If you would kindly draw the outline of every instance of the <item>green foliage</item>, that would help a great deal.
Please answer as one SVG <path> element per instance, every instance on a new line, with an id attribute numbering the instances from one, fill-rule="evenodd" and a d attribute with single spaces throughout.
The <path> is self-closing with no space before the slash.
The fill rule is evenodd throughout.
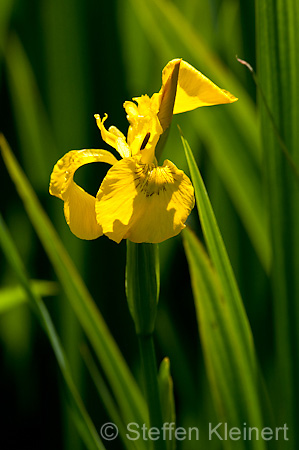
<path id="1" fill-rule="evenodd" d="M 199 440 L 167 441 L 168 449 L 221 448 L 297 450 L 298 446 L 299 310 L 299 192 L 298 188 L 299 146 L 299 8 L 295 0 L 212 0 L 208 2 L 193 0 L 125 0 L 97 2 L 77 0 L 20 2 L 5 0 L 0 1 L 0 129 L 12 147 L 15 158 L 1 136 L 5 165 L 1 164 L 1 212 L 8 227 L 1 222 L 0 235 L 5 257 L 1 259 L 0 322 L 1 379 L 0 396 L 5 414 L 0 448 L 12 448 L 11 435 L 16 439 L 16 448 L 31 448 L 33 437 L 38 448 L 73 450 L 105 448 L 147 449 L 155 442 L 126 439 L 128 422 L 148 423 L 148 412 L 142 391 L 143 379 L 134 327 L 125 297 L 125 247 L 103 238 L 93 242 L 81 241 L 71 235 L 63 217 L 62 204 L 48 195 L 48 180 L 55 162 L 70 149 L 105 148 L 92 115 L 109 113 L 109 122 L 127 133 L 127 124 L 122 103 L 134 97 L 159 91 L 161 84 L 161 70 L 170 59 L 182 57 L 219 85 L 239 98 L 237 103 L 200 109 L 174 117 L 163 155 L 192 176 L 198 211 L 190 216 L 187 231 L 159 246 L 161 279 L 159 305 L 154 294 L 147 293 L 156 306 L 151 317 L 143 310 L 152 330 L 157 319 L 154 335 L 157 357 L 153 353 L 152 339 L 145 353 L 145 365 L 157 362 L 163 420 L 198 429 Z M 234 426 L 289 426 L 288 440 L 231 441 L 209 440 L 209 422 L 228 421 Z M 135 248 L 128 243 L 129 270 L 136 283 L 126 282 L 132 309 L 136 284 L 144 291 L 148 274 L 157 278 L 154 266 L 138 266 Z M 106 170 L 91 164 L 76 174 L 87 191 L 95 195 Z M 119 439 L 105 443 L 98 439 L 102 424 L 111 420 L 119 427 Z M 249 71 L 236 61 L 236 54 L 254 67 L 258 89 Z M 183 150 L 175 124 L 184 130 Z M 149 376 L 156 376 L 156 366 Z"/>
<path id="2" fill-rule="evenodd" d="M 299 134 L 298 130 L 299 108 L 298 104 L 299 96 L 298 82 L 299 66 L 298 60 L 299 38 L 297 23 L 299 11 L 297 1 L 257 2 L 258 48 L 258 68 L 257 72 L 264 98 L 259 97 L 261 127 L 265 161 L 264 173 L 266 185 L 269 215 L 269 223 L 273 252 L 273 263 L 271 273 L 277 346 L 277 385 L 284 387 L 280 397 L 281 416 L 286 417 L 290 425 L 292 442 L 289 448 L 297 448 L 299 440 L 295 430 L 298 413 L 298 383 L 299 369 L 298 360 L 299 342 L 298 321 L 299 317 L 298 298 L 299 290 L 298 267 L 298 256 L 299 242 L 298 238 L 299 220 L 299 195 L 298 182 L 281 146 L 282 141 L 295 164 L 298 172 L 299 164 Z M 264 101 L 273 115 L 270 118 Z M 277 138 L 277 131 L 280 139 Z"/>
<path id="3" fill-rule="evenodd" d="M 260 194 L 262 187 L 261 180 L 258 175 L 261 163 L 261 155 L 259 143 L 257 123 L 254 117 L 254 107 L 252 101 L 231 70 L 220 61 L 198 31 L 185 19 L 179 8 L 171 2 L 154 0 L 146 4 L 140 0 L 131 0 L 134 9 L 149 39 L 153 44 L 162 62 L 163 61 L 182 55 L 197 68 L 210 77 L 215 83 L 231 92 L 241 100 L 232 107 L 212 107 L 210 111 L 206 108 L 192 114 L 189 119 L 193 121 L 193 126 L 202 140 L 206 143 L 209 154 L 233 201 L 266 270 L 269 270 L 270 258 L 270 247 L 265 222 L 263 199 Z"/>
<path id="4" fill-rule="evenodd" d="M 186 253 L 189 265 L 200 332 L 210 382 L 219 418 L 223 422 L 241 429 L 244 422 L 262 430 L 262 417 L 258 391 L 259 381 L 259 371 L 253 346 L 252 336 L 244 308 L 224 245 L 206 190 L 187 141 L 181 136 L 190 170 L 195 192 L 196 200 L 205 239 L 210 252 L 215 272 L 201 244 L 189 230 L 184 231 Z M 251 448 L 246 443 L 241 441 L 239 448 Z M 232 448 L 232 443 L 228 441 L 225 448 Z M 259 448 L 256 442 L 252 448 Z M 265 448 L 261 441 L 260 448 Z"/>
<path id="5" fill-rule="evenodd" d="M 126 424 L 133 421 L 140 423 L 145 423 L 145 412 L 142 397 L 117 347 L 110 334 L 102 317 L 96 307 L 80 276 L 77 272 L 48 218 L 45 214 L 25 176 L 18 165 L 2 135 L 0 143 L 3 157 L 11 176 L 14 181 L 28 213 L 45 248 L 68 298 L 82 326 L 90 340 L 111 384 L 118 399 Z"/>
<path id="6" fill-rule="evenodd" d="M 201 244 L 188 229 L 184 234 L 186 253 L 189 264 L 201 339 L 212 393 L 220 422 L 226 423 L 229 428 L 237 427 L 242 430 L 244 422 L 249 426 L 256 426 L 260 431 L 263 427 L 258 395 L 258 372 L 256 367 L 252 367 L 251 355 L 246 352 L 246 344 L 240 331 L 240 322 L 230 313 L 232 299 L 225 294 L 217 276 Z M 262 441 L 248 442 L 241 440 L 236 444 L 229 439 L 224 442 L 224 449 L 236 448 L 241 449 L 251 448 L 256 449 L 264 449 L 266 444 Z"/>
<path id="7" fill-rule="evenodd" d="M 175 449 L 176 445 L 174 433 L 174 429 L 176 421 L 175 406 L 174 394 L 173 389 L 173 381 L 170 372 L 170 363 L 169 358 L 165 357 L 162 361 L 160 365 L 158 376 L 160 395 L 162 410 L 163 423 L 173 424 L 173 429 L 171 434 L 167 434 L 167 450 L 171 450 Z"/>
<path id="8" fill-rule="evenodd" d="M 25 302 L 26 302 L 27 298 L 22 289 L 18 286 L 9 286 L 3 287 L 0 291 L 0 313 L 5 312 Z M 32 287 L 31 288 L 38 296 L 43 297 L 57 295 L 58 287 L 56 283 L 47 281 L 37 280 L 31 282 Z"/>
<path id="9" fill-rule="evenodd" d="M 126 285 L 126 292 L 129 309 L 135 324 L 136 333 L 146 335 L 153 333 L 155 325 L 160 286 L 159 248 L 157 244 L 136 244 L 127 240 Z"/>
<path id="10" fill-rule="evenodd" d="M 38 316 L 41 324 L 45 330 L 53 349 L 66 384 L 71 396 L 71 401 L 73 402 L 74 414 L 79 417 L 78 422 L 80 425 L 80 432 L 86 446 L 90 450 L 104 450 L 105 448 L 102 444 L 92 422 L 87 413 L 73 381 L 70 368 L 66 359 L 57 334 L 47 310 L 44 304 L 39 296 L 31 286 L 24 266 L 15 247 L 7 228 L 3 221 L 2 217 L 0 217 L 0 243 L 6 257 L 17 275 L 19 283 L 31 304 L 32 307 Z"/>

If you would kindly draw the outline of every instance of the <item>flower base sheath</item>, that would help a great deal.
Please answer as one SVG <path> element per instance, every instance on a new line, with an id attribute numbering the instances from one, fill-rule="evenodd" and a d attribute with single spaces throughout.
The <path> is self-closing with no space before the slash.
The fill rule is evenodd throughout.
<path id="1" fill-rule="evenodd" d="M 194 190 L 189 178 L 171 162 L 166 160 L 162 166 L 158 166 L 155 154 L 155 149 L 160 137 L 165 131 L 165 123 L 170 124 L 172 114 L 184 112 L 203 106 L 235 102 L 236 98 L 226 91 L 219 88 L 207 78 L 185 61 L 177 59 L 169 62 L 162 72 L 162 89 L 151 97 L 145 95 L 123 103 L 129 123 L 127 138 L 114 125 L 107 130 L 104 125 L 107 115 L 103 119 L 98 115 L 94 115 L 103 140 L 117 151 L 122 159 L 118 160 L 109 151 L 92 149 L 88 150 L 70 151 L 56 163 L 51 176 L 49 192 L 53 195 L 63 200 L 65 218 L 73 234 L 82 239 L 93 240 L 104 234 L 118 243 L 124 238 L 135 242 L 159 243 L 178 234 L 185 226 L 186 221 L 194 205 Z M 73 179 L 76 170 L 81 166 L 93 162 L 104 162 L 111 166 L 101 184 L 96 197 L 89 194 L 76 184 Z M 177 75 L 173 103 L 167 117 L 165 115 L 166 108 L 163 99 L 169 98 L 167 89 L 174 84 L 169 82 L 175 70 Z M 163 111 L 163 120 L 159 118 L 159 111 Z"/>

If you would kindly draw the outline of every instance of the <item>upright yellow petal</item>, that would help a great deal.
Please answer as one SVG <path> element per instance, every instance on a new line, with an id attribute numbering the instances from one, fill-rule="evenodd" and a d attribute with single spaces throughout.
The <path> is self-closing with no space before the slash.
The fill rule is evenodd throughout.
<path id="1" fill-rule="evenodd" d="M 77 169 L 83 165 L 94 162 L 105 162 L 112 165 L 116 163 L 117 159 L 109 152 L 104 150 L 82 150 L 78 151 L 71 151 L 58 161 L 54 167 L 51 177 L 49 190 L 50 194 L 56 196 L 64 201 L 64 212 L 66 220 L 73 234 L 82 239 L 95 239 L 102 235 L 102 229 L 98 224 L 96 220 L 95 209 L 95 198 L 86 192 L 73 181 L 74 174 Z"/>
<path id="2" fill-rule="evenodd" d="M 205 76 L 188 63 L 182 60 L 181 60 L 179 72 L 177 90 L 173 113 L 176 114 L 192 110 L 202 106 L 208 106 L 235 102 L 238 99 L 225 90 L 221 89 Z M 163 88 L 166 84 L 169 77 L 172 73 L 175 65 L 180 59 L 174 59 L 167 64 L 162 73 L 162 88 L 160 92 L 163 92 Z"/>
<path id="3" fill-rule="evenodd" d="M 134 99 L 138 102 L 139 99 L 142 106 L 142 110 L 136 102 L 128 101 L 124 102 L 123 106 L 127 114 L 127 119 L 130 124 L 127 135 L 127 142 L 130 147 L 131 152 L 131 156 L 135 156 L 139 153 L 146 135 L 150 127 L 151 116 L 150 105 L 150 100 L 147 95 Z M 148 108 L 145 106 L 148 105 Z"/>
<path id="4" fill-rule="evenodd" d="M 129 147 L 126 141 L 126 139 L 122 132 L 115 127 L 116 126 L 111 126 L 107 131 L 105 127 L 104 123 L 108 117 L 107 113 L 102 120 L 99 114 L 95 114 L 94 116 L 96 120 L 97 125 L 100 130 L 102 138 L 106 143 L 118 151 L 121 157 L 123 158 L 131 156 L 131 152 Z"/>
<path id="5" fill-rule="evenodd" d="M 170 125 L 171 124 L 174 108 L 178 83 L 178 79 L 180 68 L 181 59 L 177 59 L 174 63 L 170 72 L 165 82 L 161 91 L 160 105 L 159 108 L 158 117 L 164 132 L 165 132 Z M 152 98 L 154 101 L 155 93 Z"/>
<path id="6" fill-rule="evenodd" d="M 194 190 L 188 177 L 172 163 L 166 160 L 161 168 L 151 164 L 142 164 L 139 157 L 132 157 L 120 161 L 109 170 L 101 185 L 96 202 L 96 213 L 98 222 L 102 226 L 104 234 L 114 241 L 119 242 L 125 238 L 138 243 L 143 242 L 158 243 L 176 235 L 185 227 L 185 222 L 194 205 Z"/>
<path id="7" fill-rule="evenodd" d="M 142 163 L 152 163 L 155 159 L 155 148 L 161 134 L 162 134 L 163 130 L 158 118 L 158 110 L 159 106 L 158 102 L 153 101 L 146 95 L 132 99 L 137 103 L 126 101 L 124 105 L 130 125 L 128 130 L 127 141 L 131 151 L 132 156 L 142 155 Z"/>

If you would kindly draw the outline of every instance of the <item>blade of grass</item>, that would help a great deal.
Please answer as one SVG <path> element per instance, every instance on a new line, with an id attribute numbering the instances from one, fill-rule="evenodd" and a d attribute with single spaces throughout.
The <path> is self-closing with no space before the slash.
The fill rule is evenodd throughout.
<path id="1" fill-rule="evenodd" d="M 263 191 L 259 175 L 254 168 L 251 161 L 246 154 L 239 150 L 247 145 L 240 141 L 238 134 L 234 132 L 234 126 L 231 122 L 228 116 L 221 114 L 219 110 L 210 110 L 206 111 L 200 111 L 200 118 L 192 117 L 195 127 L 201 122 L 201 126 L 206 128 L 202 130 L 201 137 L 206 145 L 213 163 L 222 180 L 246 230 L 254 248 L 266 273 L 269 273 L 271 262 L 271 249 L 266 222 L 266 211 L 261 194 Z M 238 156 L 235 155 L 239 152 Z"/>
<path id="2" fill-rule="evenodd" d="M 9 310 L 27 301 L 27 297 L 22 289 L 18 286 L 8 286 L 0 289 L 0 314 Z M 56 295 L 58 291 L 58 287 L 57 283 L 49 281 L 35 280 L 31 282 L 31 289 L 36 295 L 40 297 L 51 296 Z"/>
<path id="3" fill-rule="evenodd" d="M 85 79 L 81 72 L 86 70 L 86 66 L 83 62 L 82 51 L 80 57 L 80 46 L 74 43 L 74 36 L 81 42 L 84 35 L 81 31 L 79 39 L 77 32 L 78 26 L 71 26 L 76 15 L 76 6 L 79 2 L 70 2 L 70 8 L 66 7 L 67 11 L 66 16 L 73 19 L 67 21 L 68 26 L 60 27 L 55 23 L 50 31 L 58 41 L 60 45 L 54 45 L 56 52 L 56 58 L 51 59 L 47 53 L 47 47 L 40 57 L 39 61 L 49 63 L 45 75 L 42 79 L 38 80 L 38 69 L 30 59 L 25 46 L 17 36 L 12 33 L 8 42 L 5 59 L 8 76 L 8 82 L 20 145 L 21 156 L 26 171 L 35 189 L 42 191 L 48 182 L 49 176 L 48 170 L 59 157 L 58 148 L 63 147 L 66 143 L 62 136 L 71 136 L 79 142 L 87 141 L 85 130 L 85 121 L 80 121 L 84 115 L 84 102 L 80 103 L 79 98 L 84 93 L 84 99 L 88 98 L 81 82 Z M 68 302 L 59 301 L 58 306 L 60 310 L 59 317 L 69 317 L 60 326 L 60 335 L 72 369 L 76 376 L 76 382 L 84 384 L 82 366 L 82 362 L 76 350 L 81 339 L 82 331 Z M 69 420 L 69 410 L 62 404 L 64 419 L 64 444 L 65 450 L 80 450 L 81 448 L 73 428 L 73 419 Z M 79 242 L 73 242 L 71 248 L 71 256 L 74 257 L 82 270 L 85 259 L 84 248 Z M 56 13 L 56 18 L 63 22 L 65 19 L 59 10 L 59 4 L 63 11 L 67 2 L 58 2 L 52 1 L 47 9 L 48 19 L 53 9 L 58 6 Z M 49 95 L 48 104 L 53 105 L 51 124 L 39 89 Z M 80 95 L 74 95 L 71 88 L 66 89 L 64 83 L 65 79 L 71 80 Z M 68 63 L 59 61 L 58 54 L 69 58 Z M 73 44 L 73 48 L 65 48 L 65 40 Z M 48 85 L 47 78 L 52 76 L 53 72 L 57 73 Z M 69 235 L 63 236 L 67 246 Z M 44 32 L 51 27 L 42 26 Z"/>
<path id="4" fill-rule="evenodd" d="M 159 369 L 158 378 L 162 411 L 163 420 L 164 424 L 173 424 L 173 430 L 168 432 L 166 436 L 166 440 L 167 450 L 174 450 L 176 446 L 176 441 L 174 433 L 175 421 L 176 423 L 175 405 L 173 387 L 173 381 L 170 372 L 170 363 L 169 358 L 165 357 L 162 361 Z"/>
<path id="5" fill-rule="evenodd" d="M 156 334 L 158 341 L 163 353 L 168 353 L 169 357 L 172 362 L 172 369 L 175 376 L 175 386 L 176 394 L 180 400 L 180 411 L 187 410 L 189 415 L 191 412 L 196 410 L 198 402 L 195 394 L 197 381 L 187 355 L 185 345 L 187 344 L 181 332 L 176 325 L 175 317 L 171 308 L 166 308 L 166 297 L 161 297 L 160 304 L 159 313 L 157 317 Z"/>
<path id="6" fill-rule="evenodd" d="M 8 42 L 5 54 L 5 59 L 8 84 L 14 110 L 14 114 L 23 156 L 25 169 L 32 182 L 37 189 L 42 189 L 49 179 L 48 168 L 52 163 L 51 156 L 55 145 L 46 113 L 38 88 L 32 68 L 23 46 L 20 40 L 16 34 L 12 33 Z"/>
<path id="7" fill-rule="evenodd" d="M 76 414 L 80 417 L 81 435 L 86 445 L 89 450 L 103 450 L 105 449 L 87 412 L 84 406 L 81 398 L 77 390 L 72 377 L 71 372 L 58 336 L 50 316 L 43 302 L 35 290 L 33 290 L 25 269 L 12 239 L 1 216 L 0 217 L 0 243 L 3 251 L 8 261 L 11 265 L 17 276 L 24 293 L 28 298 L 44 329 L 48 337 L 54 352 L 65 382 L 76 410 Z"/>
<path id="8" fill-rule="evenodd" d="M 289 443 L 282 443 L 282 448 L 298 449 L 299 439 L 296 426 L 299 416 L 298 391 L 299 365 L 298 356 L 299 350 L 299 280 L 298 276 L 299 258 L 299 238 L 298 234 L 299 224 L 299 191 L 290 168 L 285 159 L 277 140 L 269 115 L 260 97 L 260 122 L 265 162 L 265 177 L 269 209 L 269 222 L 273 251 L 273 264 L 271 275 L 274 304 L 277 358 L 276 362 L 277 384 L 277 421 L 288 422 L 292 435 Z M 299 34 L 298 25 L 299 15 L 298 2 L 290 0 L 276 2 L 269 0 L 262 2 L 256 2 L 257 44 L 258 65 L 256 73 L 280 137 L 298 168 L 299 162 L 299 89 L 298 85 L 299 69 Z"/>
<path id="9" fill-rule="evenodd" d="M 270 109 L 261 87 L 258 79 L 251 65 L 246 61 L 237 58 L 237 61 L 246 66 L 251 73 L 253 79 L 258 90 L 259 90 L 260 98 L 267 113 L 268 117 L 270 120 L 276 137 L 278 141 L 280 147 L 285 157 L 298 182 L 299 180 L 299 170 L 296 164 L 288 150 L 284 142 L 281 137 L 280 133 L 276 125 L 275 120 Z"/>
<path id="10" fill-rule="evenodd" d="M 12 0 L 2 0 L 0 4 L 0 51 L 2 51 L 4 46 L 4 42 L 7 32 L 11 15 L 13 7 L 14 1 Z"/>
<path id="11" fill-rule="evenodd" d="M 245 422 L 246 427 L 254 426 L 261 431 L 263 426 L 258 393 L 258 374 L 256 368 L 252 366 L 252 358 L 246 352 L 247 347 L 235 316 L 231 314 L 231 298 L 226 296 L 216 272 L 212 267 L 210 261 L 198 239 L 190 230 L 186 229 L 183 233 L 185 250 L 189 266 L 200 334 L 208 375 L 217 413 L 221 422 L 226 423 L 229 430 L 232 426 L 243 430 Z M 244 439 L 232 443 L 229 439 L 222 442 L 224 449 L 265 449 L 265 444 L 263 440 L 248 441 Z M 218 428 L 219 433 L 223 434 L 223 429 Z"/>
<path id="12" fill-rule="evenodd" d="M 41 16 L 40 16 L 45 55 L 44 60 L 46 71 L 44 81 L 50 112 L 51 121 L 53 125 L 53 131 L 58 143 L 61 148 L 79 148 L 87 143 L 88 135 L 88 123 L 86 119 L 90 114 L 91 83 L 90 76 L 91 71 L 94 66 L 89 67 L 89 58 L 88 33 L 84 25 L 87 18 L 87 10 L 86 3 L 70 0 L 53 0 L 48 4 L 41 4 Z"/>
<path id="13" fill-rule="evenodd" d="M 244 350 L 249 357 L 254 368 L 255 363 L 253 341 L 251 331 L 241 297 L 227 253 L 207 192 L 190 147 L 186 140 L 181 133 L 181 137 L 185 152 L 195 192 L 197 208 L 205 239 L 211 259 L 220 278 L 225 296 L 229 299 L 228 307 L 244 344 Z"/>
<path id="14" fill-rule="evenodd" d="M 9 27 L 9 24 L 13 8 L 14 1 L 12 0 L 2 0 L 0 3 L 0 61 L 2 60 L 3 54 L 5 48 L 7 35 Z M 2 65 L 0 65 L 0 80 L 1 82 L 2 69 Z"/>
<path id="15" fill-rule="evenodd" d="M 129 90 L 133 95 L 143 91 L 144 86 L 150 83 L 151 79 L 151 69 L 153 61 L 151 57 L 151 47 L 146 37 L 142 31 L 142 27 L 131 12 L 128 2 L 118 2 L 118 16 L 119 26 L 122 31 L 122 51 L 124 56 L 123 61 L 129 76 L 126 77 L 126 82 Z"/>
<path id="16" fill-rule="evenodd" d="M 86 365 L 86 366 L 93 381 L 100 398 L 102 401 L 106 410 L 114 424 L 118 427 L 119 434 L 125 448 L 129 450 L 133 450 L 137 448 L 135 442 L 127 438 L 127 430 L 125 425 L 120 415 L 116 404 L 108 388 L 106 383 L 99 370 L 88 347 L 85 346 L 81 348 L 81 353 Z"/>
<path id="17" fill-rule="evenodd" d="M 244 350 L 248 357 L 253 373 L 259 373 L 258 379 L 259 385 L 259 395 L 262 400 L 260 404 L 263 410 L 263 414 L 268 425 L 274 425 L 272 407 L 264 380 L 257 360 L 250 326 L 232 267 L 216 220 L 210 200 L 200 173 L 196 163 L 191 149 L 186 139 L 181 135 L 186 157 L 195 191 L 196 201 L 197 208 L 206 244 L 212 261 L 221 282 L 223 291 L 230 300 L 227 307 L 231 315 L 235 320 L 235 326 L 243 340 Z"/>
<path id="18" fill-rule="evenodd" d="M 22 200 L 29 216 L 44 247 L 69 300 L 83 328 L 91 343 L 109 381 L 124 418 L 128 422 L 146 423 L 146 410 L 144 400 L 120 352 L 107 327 L 101 315 L 76 269 L 69 257 L 47 216 L 41 206 L 34 192 L 12 153 L 3 135 L 0 135 L 0 145 L 6 166 Z"/>

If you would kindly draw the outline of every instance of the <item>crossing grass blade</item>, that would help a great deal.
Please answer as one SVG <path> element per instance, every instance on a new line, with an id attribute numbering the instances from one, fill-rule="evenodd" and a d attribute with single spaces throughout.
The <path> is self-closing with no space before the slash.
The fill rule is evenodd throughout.
<path id="1" fill-rule="evenodd" d="M 19 287 L 21 286 L 8 286 L 0 289 L 0 314 L 9 310 L 27 301 L 27 297 L 24 292 L 25 291 Z M 57 283 L 49 281 L 39 280 L 35 280 L 30 282 L 31 288 L 33 292 L 40 297 L 56 295 L 58 291 L 58 287 Z"/>
<path id="2" fill-rule="evenodd" d="M 59 366 L 70 395 L 70 399 L 73 405 L 73 411 L 77 418 L 77 423 L 80 424 L 79 431 L 84 442 L 88 450 L 105 450 L 105 449 L 87 412 L 84 406 L 81 398 L 74 383 L 71 372 L 58 336 L 50 316 L 43 302 L 35 289 L 33 289 L 17 250 L 5 224 L 0 215 L 0 244 L 6 257 L 16 274 L 19 282 L 24 294 L 28 299 L 48 337 L 56 357 Z"/>
<path id="3" fill-rule="evenodd" d="M 231 302 L 233 301 L 223 288 L 218 274 L 214 269 L 200 242 L 190 230 L 186 228 L 183 232 L 185 250 L 189 267 L 196 309 L 200 336 L 203 349 L 206 367 L 216 411 L 220 422 L 227 424 L 228 428 L 236 427 L 242 430 L 244 426 L 255 426 L 259 431 L 263 428 L 262 416 L 260 408 L 258 388 L 259 384 L 257 367 L 253 363 L 252 358 L 247 352 L 247 346 L 236 318 L 232 313 Z M 266 448 L 263 440 L 253 440 L 248 441 L 243 439 L 233 442 L 229 439 L 222 442 L 224 449 L 248 449 L 261 450 Z M 219 428 L 218 433 L 223 435 L 223 429 Z"/>
<path id="4" fill-rule="evenodd" d="M 107 377 L 123 416 L 127 423 L 131 422 L 146 423 L 146 409 L 144 400 L 135 381 L 92 298 L 66 251 L 56 232 L 40 204 L 33 190 L 11 151 L 3 135 L 0 135 L 0 145 L 5 164 L 23 202 L 26 210 L 52 264 L 76 315 L 90 341 Z"/>

